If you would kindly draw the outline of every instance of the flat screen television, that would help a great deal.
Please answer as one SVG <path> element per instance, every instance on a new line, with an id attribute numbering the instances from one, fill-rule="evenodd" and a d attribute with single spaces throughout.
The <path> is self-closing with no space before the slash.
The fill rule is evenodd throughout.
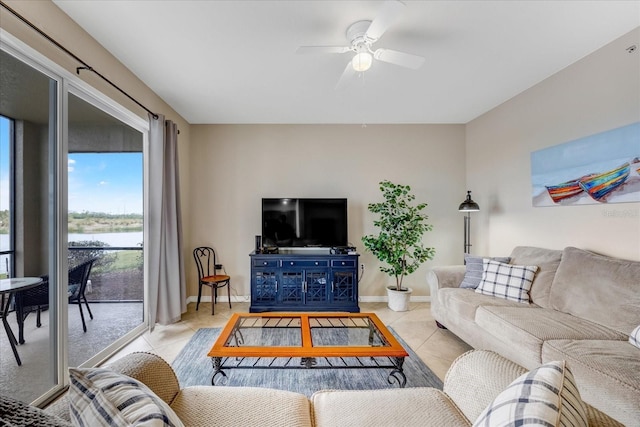
<path id="1" fill-rule="evenodd" d="M 262 198 L 262 232 L 263 246 L 292 247 L 324 247 L 347 246 L 348 242 L 347 213 L 347 199 L 343 198 Z"/>

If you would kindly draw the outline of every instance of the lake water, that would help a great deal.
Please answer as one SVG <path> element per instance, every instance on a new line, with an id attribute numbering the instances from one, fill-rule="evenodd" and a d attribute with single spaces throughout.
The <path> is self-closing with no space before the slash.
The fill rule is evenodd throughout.
<path id="1" fill-rule="evenodd" d="M 138 247 L 143 241 L 143 231 L 138 232 L 105 233 L 90 233 L 86 234 L 82 233 L 70 233 L 68 236 L 68 242 L 79 241 L 95 240 L 105 242 L 110 246 L 121 247 Z"/>
<path id="2" fill-rule="evenodd" d="M 95 240 L 107 243 L 109 246 L 126 247 L 138 247 L 143 241 L 143 231 L 138 232 L 105 233 L 90 233 L 86 234 L 82 233 L 72 233 L 68 234 L 68 241 L 80 241 Z M 9 250 L 9 235 L 5 234 L 0 234 L 0 250 Z"/>
<path id="3" fill-rule="evenodd" d="M 68 241 L 79 241 L 96 240 L 106 243 L 110 246 L 117 247 L 139 247 L 139 244 L 143 242 L 143 231 L 137 232 L 107 233 L 90 233 L 86 234 L 82 233 L 70 233 L 68 236 Z M 9 235 L 5 234 L 0 234 L 0 250 L 9 250 Z M 8 256 L 2 255 L 0 258 L 0 273 L 7 271 L 7 264 Z"/>

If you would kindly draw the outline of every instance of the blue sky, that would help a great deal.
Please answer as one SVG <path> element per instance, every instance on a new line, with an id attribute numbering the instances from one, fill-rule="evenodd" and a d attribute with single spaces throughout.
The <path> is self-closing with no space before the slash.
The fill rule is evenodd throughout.
<path id="1" fill-rule="evenodd" d="M 68 208 L 70 212 L 81 212 L 85 211 L 115 214 L 130 213 L 143 214 L 143 164 L 142 153 L 71 153 L 68 157 Z M 0 210 L 9 209 L 9 121 L 5 118 L 0 116 Z"/>
<path id="2" fill-rule="evenodd" d="M 70 212 L 81 212 L 85 211 L 115 214 L 143 213 L 143 178 L 142 174 L 143 164 L 142 153 L 70 153 L 68 157 L 68 186 L 69 190 L 68 203 Z"/>

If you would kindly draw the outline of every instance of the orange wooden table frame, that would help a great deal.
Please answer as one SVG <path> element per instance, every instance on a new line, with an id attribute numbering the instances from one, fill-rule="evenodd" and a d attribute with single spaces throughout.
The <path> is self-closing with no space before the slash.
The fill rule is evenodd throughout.
<path id="1" fill-rule="evenodd" d="M 379 368 L 390 368 L 389 382 L 395 381 L 403 388 L 407 382 L 402 367 L 408 353 L 374 313 L 310 312 L 268 312 L 264 313 L 234 313 L 207 355 L 212 358 L 214 373 L 211 382 L 213 386 L 218 375 L 226 377 L 224 369 L 242 368 L 265 369 L 328 368 L 332 369 Z M 379 346 L 355 345 L 329 346 L 314 346 L 312 335 L 313 322 L 317 324 L 319 319 L 329 322 L 342 322 L 341 318 L 350 322 L 361 322 L 373 329 L 384 344 Z M 242 328 L 240 322 L 252 321 L 250 319 L 289 323 L 294 325 L 283 328 L 300 329 L 301 335 L 301 345 L 290 346 L 248 345 L 227 345 L 227 343 L 235 343 L 234 336 Z M 227 360 L 241 360 L 245 358 L 290 358 L 301 358 L 301 366 L 290 365 L 244 366 L 225 364 Z M 316 366 L 316 358 L 387 358 L 391 364 L 364 365 L 360 363 L 353 365 L 340 365 Z M 347 326 L 328 326 L 338 328 Z M 299 318 L 299 324 L 295 321 Z"/>

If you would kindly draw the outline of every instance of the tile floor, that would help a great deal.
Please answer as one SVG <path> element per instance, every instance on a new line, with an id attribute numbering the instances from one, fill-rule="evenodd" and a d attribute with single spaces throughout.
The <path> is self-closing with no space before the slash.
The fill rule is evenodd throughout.
<path id="1" fill-rule="evenodd" d="M 472 348 L 448 331 L 437 328 L 431 315 L 429 303 L 411 303 L 409 312 L 395 312 L 387 308 L 386 303 L 360 303 L 361 312 L 373 312 L 388 326 L 392 327 L 412 348 L 432 371 L 442 379 L 454 359 Z M 198 328 L 209 327 L 223 327 L 233 312 L 248 312 L 249 303 L 233 303 L 232 310 L 224 303 L 218 303 L 215 307 L 216 314 L 212 316 L 209 303 L 201 303 L 199 311 L 195 311 L 195 303 L 190 303 L 187 312 L 182 317 L 182 321 L 168 326 L 157 326 L 152 334 L 147 332 L 122 349 L 106 362 L 106 364 L 134 351 L 148 351 L 159 355 L 171 363 Z"/>

